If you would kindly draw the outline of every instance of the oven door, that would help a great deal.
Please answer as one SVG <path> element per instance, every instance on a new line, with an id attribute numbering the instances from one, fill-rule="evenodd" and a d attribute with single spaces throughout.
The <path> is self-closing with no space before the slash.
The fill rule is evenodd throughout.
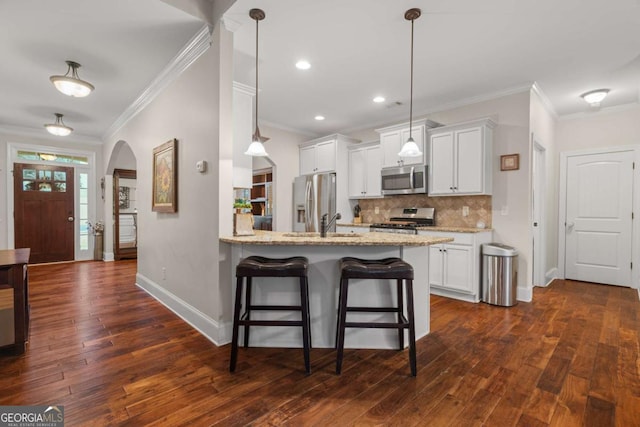
<path id="1" fill-rule="evenodd" d="M 427 174 L 426 166 L 422 165 L 410 166 L 386 168 L 382 169 L 381 174 L 382 195 L 407 194 L 427 193 Z"/>

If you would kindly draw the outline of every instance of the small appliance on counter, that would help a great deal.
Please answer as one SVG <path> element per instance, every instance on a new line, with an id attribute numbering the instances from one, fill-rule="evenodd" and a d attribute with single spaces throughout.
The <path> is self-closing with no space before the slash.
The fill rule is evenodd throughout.
<path id="1" fill-rule="evenodd" d="M 427 226 L 435 226 L 435 208 L 393 208 L 390 213 L 389 221 L 373 224 L 369 227 L 371 232 L 387 232 L 405 234 L 418 234 L 417 228 Z"/>
<path id="2" fill-rule="evenodd" d="M 361 213 L 361 209 L 358 203 L 354 207 L 354 216 L 353 223 L 357 223 L 358 224 L 362 222 L 360 214 Z"/>

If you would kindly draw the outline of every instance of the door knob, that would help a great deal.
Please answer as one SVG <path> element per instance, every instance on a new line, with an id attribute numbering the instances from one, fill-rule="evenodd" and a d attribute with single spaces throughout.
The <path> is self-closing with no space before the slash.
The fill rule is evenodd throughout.
<path id="1" fill-rule="evenodd" d="M 567 229 L 570 231 L 574 228 L 575 224 L 574 222 L 571 222 L 567 224 Z"/>
<path id="2" fill-rule="evenodd" d="M 74 217 L 73 216 L 69 216 L 68 219 L 69 222 L 73 222 L 74 221 Z"/>

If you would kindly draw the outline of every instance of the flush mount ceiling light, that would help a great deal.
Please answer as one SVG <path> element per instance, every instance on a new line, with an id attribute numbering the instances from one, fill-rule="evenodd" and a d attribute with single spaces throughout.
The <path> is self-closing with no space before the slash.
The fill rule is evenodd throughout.
<path id="1" fill-rule="evenodd" d="M 64 76 L 58 75 L 51 76 L 50 80 L 58 90 L 66 95 L 74 97 L 84 97 L 90 94 L 95 88 L 92 84 L 83 80 L 78 77 L 77 69 L 81 67 L 81 64 L 69 60 L 65 62 L 68 66 L 67 72 Z"/>
<path id="2" fill-rule="evenodd" d="M 599 107 L 602 100 L 606 97 L 610 90 L 608 89 L 599 89 L 584 93 L 580 96 L 588 103 L 593 107 Z"/>
<path id="3" fill-rule="evenodd" d="M 321 121 L 325 120 L 325 117 L 321 115 L 318 115 L 313 118 L 317 121 Z"/>
<path id="4" fill-rule="evenodd" d="M 311 64 L 308 61 L 304 60 L 299 60 L 296 64 L 296 68 L 300 69 L 301 70 L 307 70 L 311 68 Z"/>
<path id="5" fill-rule="evenodd" d="M 376 103 L 381 103 L 385 101 L 386 100 L 385 97 L 381 96 L 377 96 L 373 98 L 373 102 Z"/>
<path id="6" fill-rule="evenodd" d="M 412 122 L 413 88 L 413 62 L 414 20 L 421 16 L 421 10 L 417 8 L 413 8 L 406 11 L 404 16 L 406 20 L 411 21 L 411 50 L 410 83 L 410 114 L 409 133 L 409 137 L 402 147 L 400 152 L 397 155 L 401 157 L 417 157 L 422 156 L 422 153 L 412 137 Z"/>
<path id="7" fill-rule="evenodd" d="M 265 149 L 263 143 L 270 139 L 269 138 L 261 136 L 258 125 L 258 96 L 259 92 L 258 87 L 258 32 L 259 22 L 265 18 L 265 13 L 260 9 L 250 9 L 249 16 L 256 21 L 256 83 L 255 88 L 256 92 L 255 101 L 255 131 L 252 138 L 252 141 L 247 150 L 244 154 L 252 156 L 262 157 L 269 156 Z"/>
<path id="8" fill-rule="evenodd" d="M 67 136 L 74 130 L 70 127 L 65 125 L 62 120 L 63 114 L 58 113 L 54 113 L 56 117 L 55 123 L 51 124 L 45 124 L 44 126 L 47 130 L 50 133 L 57 136 Z"/>

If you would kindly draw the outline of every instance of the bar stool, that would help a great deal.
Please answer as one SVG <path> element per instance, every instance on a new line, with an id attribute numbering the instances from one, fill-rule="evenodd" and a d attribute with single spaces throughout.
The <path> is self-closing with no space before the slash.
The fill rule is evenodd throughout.
<path id="1" fill-rule="evenodd" d="M 341 272 L 336 344 L 337 350 L 336 373 L 341 373 L 344 348 L 345 328 L 377 328 L 398 329 L 398 340 L 400 350 L 404 349 L 404 330 L 409 329 L 409 353 L 411 373 L 415 377 L 417 372 L 416 361 L 415 330 L 413 294 L 413 269 L 410 264 L 398 258 L 389 258 L 374 260 L 368 260 L 350 257 L 340 258 L 339 265 Z M 348 295 L 349 279 L 389 279 L 396 280 L 397 303 L 396 307 L 353 307 L 348 305 Z M 397 313 L 397 322 L 346 322 L 347 312 Z M 407 309 L 408 320 L 404 315 L 403 280 L 406 287 Z"/>
<path id="2" fill-rule="evenodd" d="M 305 368 L 307 373 L 310 373 L 310 352 L 311 344 L 310 323 L 308 278 L 307 274 L 308 266 L 308 259 L 302 256 L 277 259 L 258 256 L 250 256 L 240 261 L 236 268 L 237 282 L 235 300 L 231 354 L 229 370 L 234 373 L 236 365 L 238 349 L 239 326 L 244 326 L 244 346 L 249 347 L 249 338 L 250 326 L 297 326 L 302 328 Z M 300 305 L 256 305 L 251 302 L 252 277 L 298 277 L 300 289 Z M 301 320 L 251 320 L 251 310 L 268 311 L 301 311 Z M 245 307 L 244 316 L 240 316 L 244 278 L 246 278 Z"/>

